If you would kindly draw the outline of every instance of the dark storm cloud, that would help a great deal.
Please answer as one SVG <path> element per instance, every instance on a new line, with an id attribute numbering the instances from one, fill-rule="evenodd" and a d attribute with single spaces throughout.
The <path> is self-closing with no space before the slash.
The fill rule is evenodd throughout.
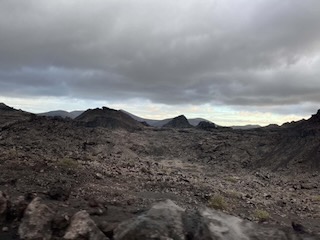
<path id="1" fill-rule="evenodd" d="M 215 1 L 178 0 L 174 1 L 127 0 L 57 1 L 31 0 L 27 1 L 9 0 L 0 0 L 0 94 L 11 96 L 67 96 L 81 98 L 111 100 L 137 98 L 148 99 L 154 102 L 170 104 L 193 103 L 191 104 L 214 103 L 233 105 L 264 106 L 295 104 L 306 102 L 320 102 L 320 83 L 318 78 L 320 73 L 320 1 L 316 0 Z"/>

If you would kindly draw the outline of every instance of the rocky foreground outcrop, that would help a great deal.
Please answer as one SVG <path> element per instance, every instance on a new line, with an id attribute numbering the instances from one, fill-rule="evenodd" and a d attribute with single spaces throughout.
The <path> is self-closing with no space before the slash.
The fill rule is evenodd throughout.
<path id="1" fill-rule="evenodd" d="M 75 239 L 102 240 L 112 239 L 119 240 L 158 239 L 192 240 L 190 239 L 207 240 L 248 240 L 281 239 L 285 240 L 290 239 L 319 239 L 319 237 L 306 233 L 298 233 L 291 229 L 268 226 L 254 223 L 240 219 L 209 208 L 202 208 L 194 210 L 186 210 L 169 200 L 157 203 L 151 207 L 148 211 L 134 218 L 123 222 L 113 228 L 109 226 L 107 236 L 104 230 L 98 228 L 102 225 L 95 222 L 85 210 L 78 211 L 70 220 L 68 217 L 62 218 L 57 217 L 55 211 L 44 203 L 39 197 L 34 198 L 25 209 L 22 219 L 12 217 L 12 213 L 16 210 L 6 194 L 0 191 L 0 209 L 1 227 L 3 232 L 15 232 L 22 239 L 30 240 L 41 239 L 60 239 L 77 240 Z M 11 239 L 6 237 L 0 232 L 0 239 Z"/>

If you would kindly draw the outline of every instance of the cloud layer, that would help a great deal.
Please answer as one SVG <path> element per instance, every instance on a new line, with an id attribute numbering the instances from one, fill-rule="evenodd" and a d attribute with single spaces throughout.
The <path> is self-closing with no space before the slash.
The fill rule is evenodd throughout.
<path id="1" fill-rule="evenodd" d="M 57 1 L 31 0 L 27 1 L 11 0 L 0 0 L 0 95 L 13 97 L 52 96 L 114 101 L 139 98 L 170 105 L 189 104 L 215 104 L 233 106 L 256 106 L 265 107 L 295 105 L 310 103 L 315 105 L 320 103 L 320 28 L 320 1 L 316 0 L 266 0 L 252 1 L 246 0 L 230 1 L 168 0 L 155 1 L 145 0 L 94 0 L 90 1 L 80 0 Z"/>

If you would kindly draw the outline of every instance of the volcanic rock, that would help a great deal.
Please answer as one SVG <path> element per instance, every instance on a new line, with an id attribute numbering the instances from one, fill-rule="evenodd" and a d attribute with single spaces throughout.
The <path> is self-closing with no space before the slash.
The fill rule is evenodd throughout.
<path id="1" fill-rule="evenodd" d="M 187 119 L 184 115 L 179 115 L 181 116 L 178 116 L 174 118 L 164 125 L 163 126 L 163 127 L 168 128 L 192 128 L 193 126 L 189 123 Z"/>
<path id="2" fill-rule="evenodd" d="M 205 121 L 201 121 L 197 126 L 197 128 L 204 130 L 208 130 L 215 129 L 216 127 L 216 125 L 214 123 Z"/>
<path id="3" fill-rule="evenodd" d="M 115 229 L 114 234 L 115 232 L 114 239 L 118 240 L 137 239 L 169 239 L 184 240 L 185 236 L 183 227 L 182 216 L 184 210 L 168 199 L 167 201 L 156 204 L 145 214 L 140 216 L 133 220 L 130 220 L 121 224 Z"/>
<path id="4" fill-rule="evenodd" d="M 25 211 L 23 218 L 18 230 L 20 238 L 29 240 L 44 239 L 44 240 L 51 239 L 52 233 L 51 225 L 53 217 L 53 211 L 46 205 L 41 202 L 42 201 L 38 196 L 30 203 Z"/>
<path id="5" fill-rule="evenodd" d="M 251 240 L 280 239 L 286 240 L 303 239 L 318 239 L 307 234 L 302 235 L 298 235 L 289 228 L 284 229 L 262 225 L 240 219 L 212 209 L 206 208 L 201 210 L 187 211 L 178 206 L 170 200 L 156 204 L 146 213 L 119 225 L 115 230 L 114 240 L 121 240 L 144 239 L 173 239 L 182 240 L 186 239 L 205 240 Z"/>
<path id="6" fill-rule="evenodd" d="M 90 217 L 89 215 L 85 210 L 77 212 L 73 217 L 72 216 L 71 223 L 64 236 L 64 239 L 73 240 L 83 239 L 92 240 L 106 240 L 108 239 L 99 229 L 94 222 Z"/>
<path id="7" fill-rule="evenodd" d="M 86 111 L 79 116 L 75 118 L 75 120 L 84 123 L 85 126 L 90 127 L 103 127 L 111 129 L 118 129 L 135 130 L 140 129 L 144 126 L 143 125 L 128 115 L 121 111 L 116 110 L 105 107 L 101 108 L 103 109 L 95 108 L 97 109 L 90 109 Z"/>

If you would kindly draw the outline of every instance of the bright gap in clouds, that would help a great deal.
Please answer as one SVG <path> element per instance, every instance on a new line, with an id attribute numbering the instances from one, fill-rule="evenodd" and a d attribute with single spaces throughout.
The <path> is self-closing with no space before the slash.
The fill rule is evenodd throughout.
<path id="1" fill-rule="evenodd" d="M 244 111 L 240 108 L 236 110 L 232 108 L 223 106 L 212 106 L 209 104 L 197 105 L 186 105 L 172 106 L 152 103 L 148 101 L 138 99 L 130 101 L 130 105 L 125 101 L 121 103 L 114 103 L 106 101 L 96 101 L 79 99 L 48 97 L 43 97 L 32 99 L 22 99 L 16 98 L 0 97 L 0 102 L 3 102 L 10 106 L 30 112 L 35 113 L 40 113 L 49 111 L 60 110 L 70 111 L 91 109 L 99 107 L 106 106 L 117 110 L 121 109 L 143 118 L 162 120 L 160 119 L 171 118 L 183 114 L 188 118 L 204 118 L 222 126 L 245 125 L 249 124 L 265 126 L 271 124 L 278 124 L 280 125 L 286 122 L 301 120 L 303 118 L 309 118 L 311 114 L 307 114 L 302 115 L 298 114 L 285 114 L 266 112 L 255 111 L 251 109 Z"/>

